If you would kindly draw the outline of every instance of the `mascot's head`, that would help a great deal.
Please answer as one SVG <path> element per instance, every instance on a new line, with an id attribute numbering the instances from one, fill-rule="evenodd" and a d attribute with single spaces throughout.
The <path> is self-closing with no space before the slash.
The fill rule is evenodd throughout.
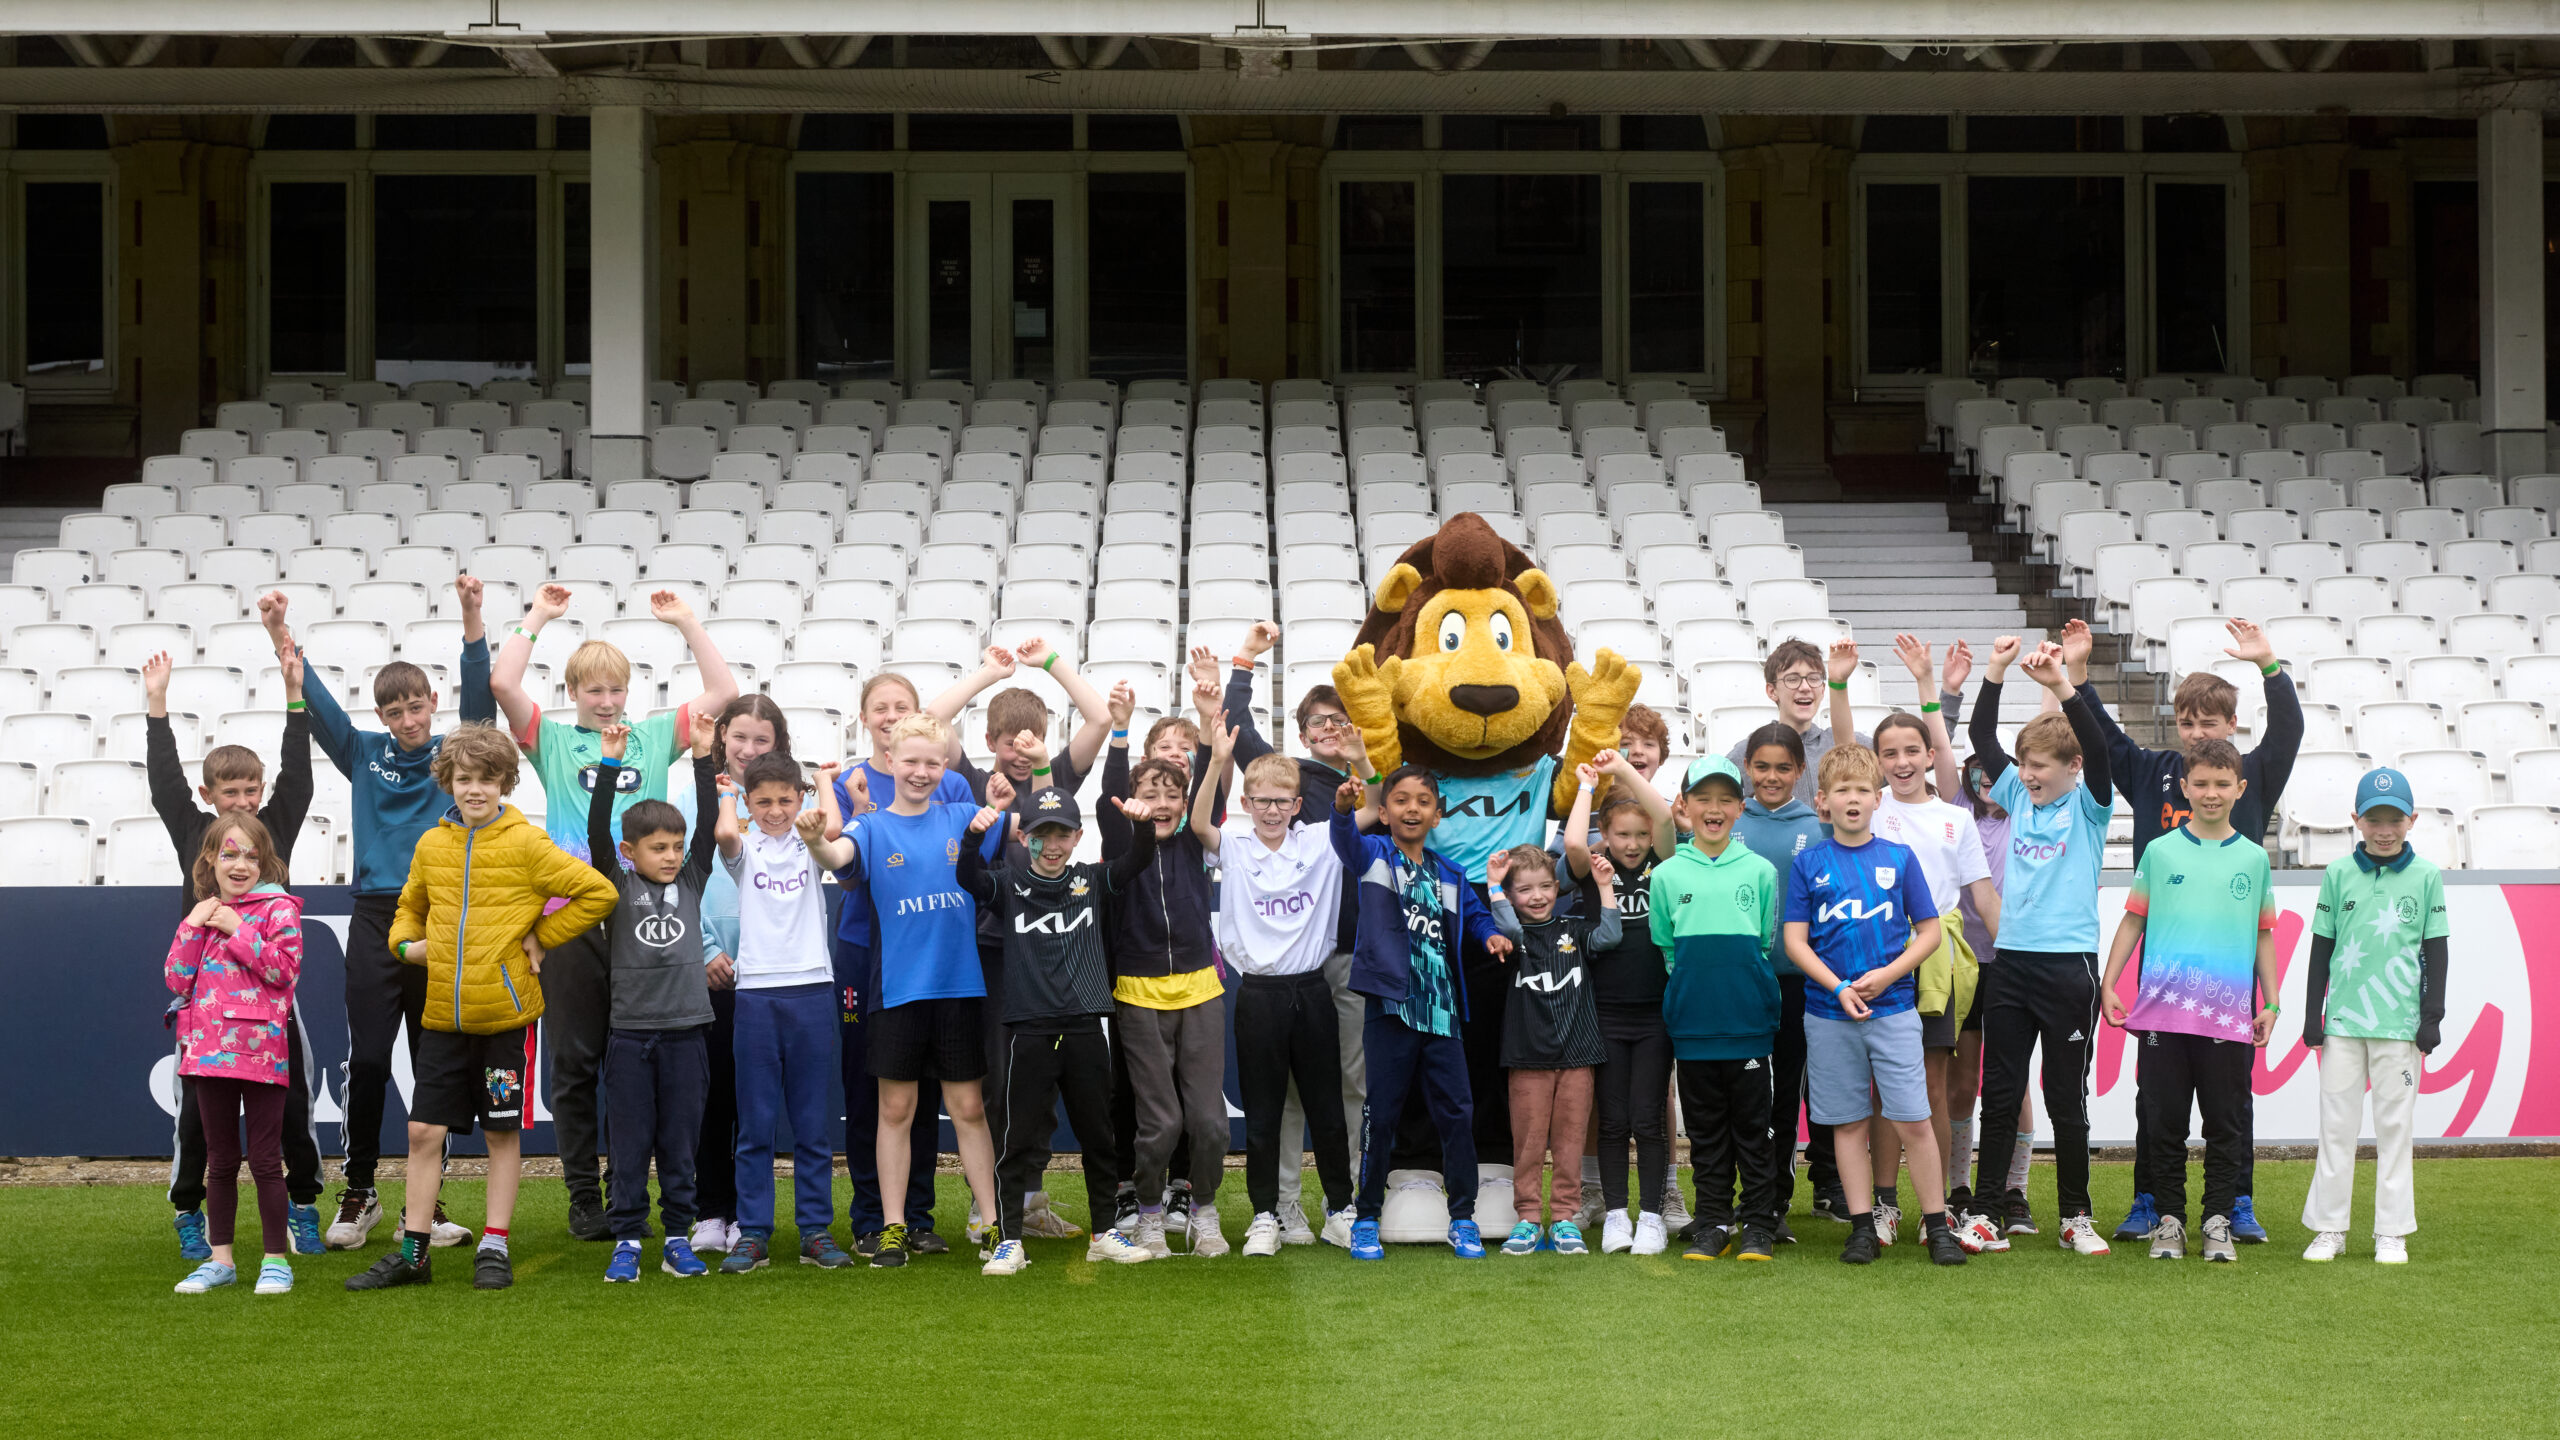
<path id="1" fill-rule="evenodd" d="M 1554 582 L 1475 513 L 1461 513 L 1409 548 L 1383 580 L 1358 637 L 1383 661 L 1397 657 L 1393 685 L 1405 760 L 1457 775 L 1481 775 L 1524 766 L 1561 748 L 1573 714 L 1564 668 L 1574 654 L 1558 615 Z"/>

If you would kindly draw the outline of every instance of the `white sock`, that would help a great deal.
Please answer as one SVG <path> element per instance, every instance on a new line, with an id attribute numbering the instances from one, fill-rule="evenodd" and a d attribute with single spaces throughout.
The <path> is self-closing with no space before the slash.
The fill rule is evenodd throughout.
<path id="1" fill-rule="evenodd" d="M 2009 1169 L 2007 1188 L 2021 1190 L 2025 1188 L 2033 1152 L 2032 1137 L 2022 1134 L 2017 1139 Z"/>
<path id="2" fill-rule="evenodd" d="M 509 1255 L 509 1236 L 484 1232 L 477 1245 L 477 1250 L 483 1252 L 494 1252 L 503 1256 Z"/>
<path id="3" fill-rule="evenodd" d="M 1951 1141 L 1947 1158 L 1947 1184 L 1950 1189 L 1963 1184 L 1970 1168 L 1971 1155 L 1974 1144 L 1974 1120 L 1969 1116 L 1951 1121 Z"/>

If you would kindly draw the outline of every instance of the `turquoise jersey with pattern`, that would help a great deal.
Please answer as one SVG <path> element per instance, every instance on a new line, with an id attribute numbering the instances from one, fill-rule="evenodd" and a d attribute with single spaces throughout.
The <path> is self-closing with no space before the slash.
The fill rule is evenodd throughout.
<path id="1" fill-rule="evenodd" d="M 1493 853 L 1519 845 L 1544 846 L 1559 762 L 1555 756 L 1544 756 L 1527 768 L 1486 777 L 1436 776 L 1441 799 L 1441 818 L 1428 840 L 1429 846 L 1458 865 L 1470 882 L 1485 883 L 1487 861 Z"/>
<path id="2" fill-rule="evenodd" d="M 1442 905 L 1442 881 L 1434 867 L 1416 865 L 1396 850 L 1391 861 L 1406 918 L 1411 974 L 1404 998 L 1393 1005 L 1397 1015 L 1418 1032 L 1445 1037 L 1456 1034 L 1455 984 L 1451 971 L 1450 927 L 1457 921 Z"/>
<path id="3" fill-rule="evenodd" d="M 545 831 L 556 845 L 583 860 L 590 859 L 587 842 L 588 810 L 601 759 L 600 733 L 569 722 L 544 718 L 537 721 L 537 743 L 529 758 L 545 795 Z M 616 819 L 641 799 L 667 799 L 669 767 L 689 743 L 688 706 L 678 706 L 630 723 L 631 735 L 623 761 L 615 772 L 620 791 L 613 804 Z M 679 745 L 677 735 L 687 734 L 686 743 Z"/>
<path id="4" fill-rule="evenodd" d="M 2256 1005 L 2254 977 L 2259 932 L 2273 928 L 2278 913 L 2272 895 L 2270 863 L 2263 848 L 2238 833 L 2219 841 L 2202 840 L 2183 824 L 2145 848 L 2124 907 L 2144 919 L 2138 991 L 2124 1024 L 2131 1031 L 2170 1031 L 2246 1043 L 2251 1037 Z"/>

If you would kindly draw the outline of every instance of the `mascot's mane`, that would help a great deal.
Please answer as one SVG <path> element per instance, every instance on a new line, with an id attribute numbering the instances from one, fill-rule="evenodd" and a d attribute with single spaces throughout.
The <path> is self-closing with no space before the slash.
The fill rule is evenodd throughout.
<path id="1" fill-rule="evenodd" d="M 1571 640 L 1556 615 L 1537 616 L 1517 583 L 1518 576 L 1537 567 L 1528 555 L 1496 533 L 1482 517 L 1471 512 L 1452 516 L 1438 531 L 1415 542 L 1399 559 L 1422 577 L 1396 611 L 1377 610 L 1374 599 L 1354 644 L 1374 644 L 1377 657 L 1412 656 L 1416 617 L 1426 602 L 1444 590 L 1504 590 L 1520 601 L 1528 614 L 1535 656 L 1562 669 L 1575 658 Z M 1448 775 L 1483 776 L 1526 767 L 1542 756 L 1560 753 L 1571 724 L 1574 707 L 1569 697 L 1556 704 L 1543 727 L 1524 742 L 1490 758 L 1470 759 L 1452 754 L 1408 721 L 1400 726 L 1405 760 Z"/>

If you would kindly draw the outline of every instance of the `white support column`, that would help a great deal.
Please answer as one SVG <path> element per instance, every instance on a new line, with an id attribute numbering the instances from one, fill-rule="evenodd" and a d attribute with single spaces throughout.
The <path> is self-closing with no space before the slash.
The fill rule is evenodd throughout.
<path id="1" fill-rule="evenodd" d="M 650 363 L 656 347 L 655 180 L 649 112 L 638 106 L 596 106 L 591 115 L 591 323 L 593 375 L 590 414 L 593 477 L 599 484 L 648 475 L 646 410 Z"/>
<path id="2" fill-rule="evenodd" d="M 2546 470 L 2543 177 L 2543 118 L 2537 110 L 2500 109 L 2483 113 L 2478 122 L 2481 377 L 2480 386 L 2484 460 L 2501 478 Z"/>

